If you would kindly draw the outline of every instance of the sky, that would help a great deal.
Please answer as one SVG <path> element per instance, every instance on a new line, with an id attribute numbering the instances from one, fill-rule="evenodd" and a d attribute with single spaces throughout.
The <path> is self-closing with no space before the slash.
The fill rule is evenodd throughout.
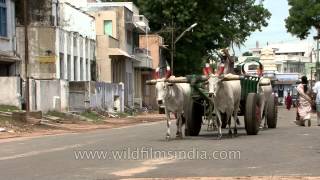
<path id="1" fill-rule="evenodd" d="M 259 41 L 259 47 L 263 47 L 267 45 L 267 42 L 271 43 L 290 42 L 298 41 L 299 39 L 293 36 L 289 33 L 287 33 L 284 20 L 289 16 L 289 8 L 287 0 L 265 0 L 263 4 L 264 4 L 265 9 L 266 8 L 270 11 L 272 15 L 268 22 L 269 22 L 269 26 L 262 28 L 262 32 L 258 31 L 254 32 L 251 36 L 247 38 L 247 40 L 241 48 L 236 50 L 236 55 L 240 55 L 245 52 L 252 48 L 255 48 L 256 44 L 256 41 Z M 311 36 L 307 39 L 312 42 L 312 37 L 316 34 L 313 32 L 308 36 Z"/>

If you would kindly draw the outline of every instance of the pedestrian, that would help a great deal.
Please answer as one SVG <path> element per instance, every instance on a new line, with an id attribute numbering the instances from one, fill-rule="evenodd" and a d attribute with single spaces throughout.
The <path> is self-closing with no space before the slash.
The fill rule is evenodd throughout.
<path id="1" fill-rule="evenodd" d="M 290 110 L 292 105 L 292 98 L 290 94 L 290 92 L 288 92 L 288 94 L 286 98 L 285 97 L 285 102 L 287 110 Z"/>
<path id="2" fill-rule="evenodd" d="M 316 105 L 317 119 L 317 123 L 319 127 L 320 125 L 320 81 L 317 81 L 314 86 L 313 88 L 313 92 L 316 93 L 316 99 L 315 101 Z"/>
<path id="3" fill-rule="evenodd" d="M 295 123 L 300 126 L 305 126 L 305 121 L 309 122 L 308 123 L 308 126 L 311 126 L 311 116 L 310 114 L 312 109 L 311 107 L 312 101 L 308 94 L 310 92 L 308 88 L 308 81 L 306 76 L 302 76 L 301 81 L 301 83 L 297 86 L 297 90 L 299 98 L 298 98 L 297 117 Z"/>

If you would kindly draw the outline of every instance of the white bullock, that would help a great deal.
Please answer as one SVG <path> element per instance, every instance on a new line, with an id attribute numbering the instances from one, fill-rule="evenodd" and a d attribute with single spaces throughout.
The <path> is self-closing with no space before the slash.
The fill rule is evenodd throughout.
<path id="1" fill-rule="evenodd" d="M 224 76 L 220 76 L 212 74 L 211 73 L 208 80 L 209 84 L 209 94 L 211 97 L 213 101 L 214 105 L 214 110 L 217 117 L 218 133 L 218 138 L 222 138 L 221 125 L 222 124 L 221 117 L 221 113 L 226 113 L 226 119 L 228 123 L 229 128 L 229 132 L 230 136 L 232 134 L 230 118 L 232 116 L 234 120 L 234 134 L 237 134 L 237 124 L 236 122 L 238 118 L 237 115 L 239 108 L 241 96 L 241 87 L 240 80 L 224 81 L 223 80 L 224 77 L 233 76 L 232 74 L 228 74 Z"/>
<path id="2" fill-rule="evenodd" d="M 259 102 L 260 107 L 261 111 L 261 120 L 263 119 L 267 112 L 267 108 L 264 107 L 268 107 L 268 103 L 269 98 L 272 94 L 272 87 L 270 81 L 270 79 L 262 77 L 259 81 L 258 86 Z M 267 120 L 265 117 L 264 125 L 265 129 L 267 126 Z M 259 86 L 259 84 L 268 84 L 270 85 Z"/>
<path id="3" fill-rule="evenodd" d="M 165 82 L 165 79 L 160 79 L 162 80 L 157 80 L 156 86 L 156 91 L 157 101 L 158 105 L 163 105 L 165 106 L 165 110 L 167 122 L 167 128 L 166 139 L 170 139 L 171 134 L 170 133 L 170 127 L 171 123 L 170 118 L 170 112 L 175 113 L 177 118 L 177 130 L 176 137 L 181 138 L 182 138 L 182 127 L 184 123 L 183 121 L 184 117 L 183 118 L 184 109 L 187 109 L 189 105 L 191 98 L 191 89 L 190 84 L 186 83 L 171 83 Z"/>

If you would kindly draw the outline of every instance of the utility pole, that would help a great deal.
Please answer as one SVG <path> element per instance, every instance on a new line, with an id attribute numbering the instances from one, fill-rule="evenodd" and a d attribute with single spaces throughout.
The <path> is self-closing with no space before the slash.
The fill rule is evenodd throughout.
<path id="1" fill-rule="evenodd" d="M 318 81 L 320 77 L 320 71 L 319 67 L 320 69 L 319 64 L 319 35 L 318 36 L 316 40 L 317 46 L 317 53 L 316 68 L 316 76 L 317 74 L 315 81 Z M 319 33 L 318 31 L 318 35 Z"/>
<path id="2" fill-rule="evenodd" d="M 27 116 L 30 110 L 29 103 L 29 81 L 28 70 L 29 56 L 28 39 L 28 31 L 29 17 L 29 13 L 28 0 L 24 0 L 24 26 L 25 44 L 25 69 L 24 67 L 25 73 L 25 101 Z"/>
<path id="3" fill-rule="evenodd" d="M 174 36 L 174 32 L 175 32 L 173 19 L 172 17 L 171 28 L 171 72 L 173 76 L 174 72 L 172 71 L 174 71 L 173 64 L 175 49 Z"/>

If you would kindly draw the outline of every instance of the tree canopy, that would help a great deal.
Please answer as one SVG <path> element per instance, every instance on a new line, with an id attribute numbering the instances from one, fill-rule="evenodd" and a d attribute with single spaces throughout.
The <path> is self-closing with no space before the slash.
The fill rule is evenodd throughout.
<path id="1" fill-rule="evenodd" d="M 310 33 L 311 28 L 313 27 L 317 29 L 319 35 L 320 31 L 320 1 L 310 0 L 288 0 L 288 3 L 290 7 L 289 12 L 289 17 L 285 20 L 286 24 L 287 31 L 301 39 L 303 39 L 307 38 Z"/>
<path id="2" fill-rule="evenodd" d="M 174 61 L 174 73 L 177 75 L 182 75 L 201 72 L 201 62 L 210 55 L 210 52 L 215 49 L 228 47 L 231 43 L 242 44 L 250 35 L 254 31 L 259 30 L 263 27 L 268 25 L 267 21 L 271 15 L 269 11 L 265 9 L 262 3 L 256 3 L 256 0 L 187 0 L 134 0 L 140 10 L 140 13 L 146 16 L 152 31 L 159 34 L 164 37 L 166 45 L 171 46 L 171 33 L 170 28 L 175 27 L 175 37 L 179 36 L 184 30 L 194 23 L 199 23 L 191 32 L 186 33 L 176 44 L 176 49 Z M 167 59 L 170 64 L 170 52 L 167 52 Z"/>

